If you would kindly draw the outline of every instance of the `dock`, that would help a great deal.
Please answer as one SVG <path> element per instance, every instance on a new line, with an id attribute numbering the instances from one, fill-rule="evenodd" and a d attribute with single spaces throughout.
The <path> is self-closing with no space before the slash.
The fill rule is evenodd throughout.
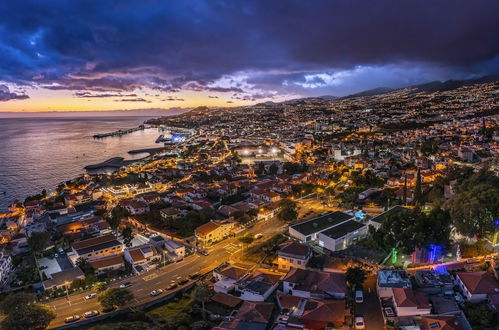
<path id="1" fill-rule="evenodd" d="M 138 127 L 130 128 L 131 129 L 121 130 L 122 129 L 112 132 L 100 134 L 97 134 L 93 135 L 93 138 L 98 139 L 107 137 L 120 136 L 138 131 L 143 130 L 145 129 L 145 125 L 139 125 Z"/>

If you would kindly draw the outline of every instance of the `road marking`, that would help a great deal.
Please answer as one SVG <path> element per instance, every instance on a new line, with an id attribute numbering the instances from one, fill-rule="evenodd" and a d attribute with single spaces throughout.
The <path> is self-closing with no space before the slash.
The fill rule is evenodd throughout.
<path id="1" fill-rule="evenodd" d="M 145 281 L 149 281 L 159 276 L 157 275 L 159 274 L 153 273 L 148 275 L 147 275 L 142 278 Z"/>

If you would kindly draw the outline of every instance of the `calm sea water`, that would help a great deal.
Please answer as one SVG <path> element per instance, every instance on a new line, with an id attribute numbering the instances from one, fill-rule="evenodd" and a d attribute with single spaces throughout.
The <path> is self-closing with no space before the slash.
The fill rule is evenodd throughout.
<path id="1" fill-rule="evenodd" d="M 92 139 L 94 134 L 136 127 L 150 117 L 117 117 L 82 118 L 0 118 L 0 210 L 4 209 L 14 199 L 24 200 L 26 196 L 39 193 L 43 189 L 53 190 L 59 183 L 75 177 L 85 172 L 84 167 L 117 156 L 127 159 L 141 158 L 145 154 L 133 155 L 127 154 L 128 150 L 160 146 L 154 142 L 160 133 L 155 129 L 148 129 L 117 137 L 109 137 L 102 139 Z"/>

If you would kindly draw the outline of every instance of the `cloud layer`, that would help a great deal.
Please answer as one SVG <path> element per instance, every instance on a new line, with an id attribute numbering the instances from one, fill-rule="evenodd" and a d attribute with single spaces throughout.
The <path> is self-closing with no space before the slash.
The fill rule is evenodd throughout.
<path id="1" fill-rule="evenodd" d="M 467 78 L 499 72 L 499 1 L 476 2 L 455 0 L 429 1 L 308 1 L 292 0 L 286 1 L 250 0 L 246 1 L 198 0 L 188 1 L 122 0 L 117 2 L 108 0 L 69 1 L 57 0 L 0 1 L 0 80 L 3 84 L 33 86 L 50 90 L 72 90 L 77 98 L 117 97 L 120 101 L 148 102 L 135 92 L 146 89 L 164 93 L 163 100 L 182 100 L 170 94 L 185 91 L 226 94 L 233 99 L 251 101 L 293 95 L 345 94 L 379 86 L 396 87 L 438 79 Z M 23 98 L 28 96 L 0 89 L 0 100 Z"/>

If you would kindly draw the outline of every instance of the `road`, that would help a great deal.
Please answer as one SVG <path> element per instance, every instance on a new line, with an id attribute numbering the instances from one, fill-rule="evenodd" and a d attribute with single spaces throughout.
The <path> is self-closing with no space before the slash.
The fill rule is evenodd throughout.
<path id="1" fill-rule="evenodd" d="M 135 299 L 125 307 L 140 305 L 162 297 L 160 296 L 150 298 L 149 293 L 157 288 L 165 289 L 171 281 L 178 278 L 187 278 L 189 274 L 198 273 L 196 272 L 204 273 L 208 272 L 225 262 L 230 261 L 236 261 L 230 257 L 237 254 L 240 249 L 240 245 L 237 238 L 231 238 L 223 241 L 208 249 L 209 256 L 192 255 L 177 263 L 168 265 L 160 269 L 141 274 L 112 284 L 110 287 L 117 287 L 124 282 L 131 282 L 132 286 L 129 289 L 133 292 Z M 69 299 L 65 298 L 61 298 L 47 303 L 56 313 L 56 318 L 50 323 L 50 328 L 52 328 L 64 325 L 64 319 L 69 316 L 76 314 L 82 316 L 83 313 L 94 310 L 101 310 L 102 308 L 96 299 L 84 300 L 89 291 L 83 293 L 70 296 Z M 263 237 L 262 241 L 269 238 L 278 233 L 282 232 L 287 228 L 278 219 L 274 218 L 264 222 L 257 223 L 253 228 L 245 232 L 251 234 L 262 233 Z"/>
<path id="2" fill-rule="evenodd" d="M 369 275 L 366 279 L 363 285 L 364 289 L 364 303 L 355 304 L 355 314 L 363 314 L 365 321 L 366 329 L 384 329 L 384 322 L 383 317 L 381 313 L 381 308 L 379 300 L 376 289 L 376 275 Z"/>

